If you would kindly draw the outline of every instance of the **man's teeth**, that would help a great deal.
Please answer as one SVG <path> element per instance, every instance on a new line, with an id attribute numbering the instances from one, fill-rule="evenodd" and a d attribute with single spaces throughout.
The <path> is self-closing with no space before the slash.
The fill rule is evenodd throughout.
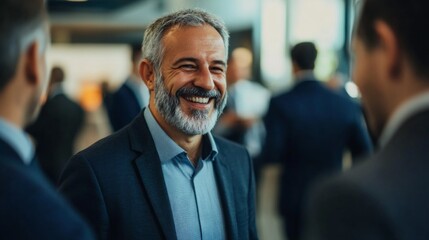
<path id="1" fill-rule="evenodd" d="M 209 102 L 209 98 L 197 97 L 187 97 L 186 99 L 189 101 L 197 103 L 207 104 Z"/>

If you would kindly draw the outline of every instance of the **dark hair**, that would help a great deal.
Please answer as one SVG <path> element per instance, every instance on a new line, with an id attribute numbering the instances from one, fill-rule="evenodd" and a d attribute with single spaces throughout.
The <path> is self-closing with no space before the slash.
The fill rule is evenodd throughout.
<path id="1" fill-rule="evenodd" d="M 0 90 L 2 90 L 8 83 L 15 73 L 18 60 L 21 53 L 26 50 L 30 43 L 39 37 L 38 33 L 41 28 L 44 32 L 44 22 L 47 17 L 44 0 L 0 0 L 0 52 Z"/>
<path id="2" fill-rule="evenodd" d="M 65 74 L 63 68 L 59 66 L 54 66 L 51 71 L 50 78 L 50 83 L 53 84 L 59 83 L 63 82 L 65 78 Z"/>
<path id="3" fill-rule="evenodd" d="M 429 77 L 429 23 L 428 19 L 429 1 L 423 0 L 409 0 L 405 1 L 399 0 L 364 0 L 360 15 L 356 29 L 356 36 L 365 44 L 368 49 L 371 49 L 378 45 L 380 39 L 375 31 L 374 25 L 377 20 L 385 22 L 392 30 L 399 44 L 399 48 L 405 56 L 409 58 L 414 69 L 418 75 Z"/>
<path id="4" fill-rule="evenodd" d="M 292 61 L 302 70 L 313 70 L 315 66 L 315 61 L 317 57 L 317 50 L 313 42 L 301 42 L 292 47 L 291 52 L 290 51 Z"/>
<path id="5" fill-rule="evenodd" d="M 132 44 L 130 45 L 131 49 L 131 60 L 133 63 L 141 59 L 142 51 L 142 45 L 140 44 Z"/>

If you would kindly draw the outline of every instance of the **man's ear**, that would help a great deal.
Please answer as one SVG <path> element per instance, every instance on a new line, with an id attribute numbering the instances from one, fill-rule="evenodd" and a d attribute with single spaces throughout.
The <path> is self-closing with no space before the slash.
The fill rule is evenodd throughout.
<path id="1" fill-rule="evenodd" d="M 402 67 L 402 58 L 400 49 L 399 44 L 395 35 L 391 27 L 383 21 L 377 20 L 374 25 L 375 30 L 379 38 L 379 41 L 382 52 L 383 62 L 385 66 L 386 73 L 390 79 L 398 79 L 402 72 L 403 71 Z"/>
<path id="2" fill-rule="evenodd" d="M 146 59 L 145 59 L 141 61 L 139 67 L 139 72 L 141 77 L 150 91 L 154 90 L 155 86 L 155 74 L 153 66 L 151 62 L 150 62 Z"/>
<path id="3" fill-rule="evenodd" d="M 25 63 L 25 75 L 28 82 L 26 83 L 30 84 L 34 84 L 37 85 L 41 83 L 41 75 L 40 71 L 41 67 L 41 57 L 39 56 L 40 46 L 38 42 L 37 41 L 33 41 L 24 53 Z"/>

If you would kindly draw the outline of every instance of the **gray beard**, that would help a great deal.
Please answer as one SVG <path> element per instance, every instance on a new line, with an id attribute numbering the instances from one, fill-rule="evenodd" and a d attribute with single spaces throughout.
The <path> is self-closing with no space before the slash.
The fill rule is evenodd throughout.
<path id="1" fill-rule="evenodd" d="M 196 135 L 200 135 L 208 133 L 214 127 L 226 104 L 226 94 L 222 100 L 219 93 L 219 97 L 215 100 L 214 111 L 210 116 L 209 110 L 192 110 L 190 115 L 187 115 L 180 107 L 179 96 L 170 96 L 164 84 L 164 78 L 160 74 L 156 74 L 155 87 L 155 105 L 161 115 L 166 121 L 168 123 L 184 133 L 191 136 Z"/>

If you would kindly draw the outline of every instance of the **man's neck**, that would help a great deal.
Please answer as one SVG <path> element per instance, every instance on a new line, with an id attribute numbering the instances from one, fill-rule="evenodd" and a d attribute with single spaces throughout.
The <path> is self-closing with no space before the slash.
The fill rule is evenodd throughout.
<path id="1" fill-rule="evenodd" d="M 195 167 L 201 155 L 202 149 L 202 135 L 195 135 L 191 136 L 183 133 L 183 132 L 167 123 L 162 116 L 157 113 L 153 112 L 149 106 L 149 109 L 159 125 L 170 138 L 178 145 L 186 151 L 188 156 L 192 163 L 193 163 Z"/>
<path id="2" fill-rule="evenodd" d="M 297 82 L 298 81 L 303 79 L 314 78 L 314 71 L 312 70 L 300 70 L 298 71 L 294 74 L 294 77 Z"/>
<path id="3" fill-rule="evenodd" d="M 384 146 L 400 126 L 405 121 L 411 116 L 417 112 L 429 108 L 429 88 L 427 88 L 417 92 L 413 95 L 408 97 L 402 101 L 398 103 L 394 109 L 391 113 L 385 126 L 380 135 L 379 142 L 380 146 Z"/>
<path id="4" fill-rule="evenodd" d="M 186 151 L 189 159 L 190 159 L 194 166 L 197 166 L 198 161 L 201 157 L 202 149 L 202 136 L 200 135 L 199 135 L 191 137 L 194 139 L 187 138 L 189 139 L 184 139 L 184 141 L 173 139 L 176 143 Z"/>

